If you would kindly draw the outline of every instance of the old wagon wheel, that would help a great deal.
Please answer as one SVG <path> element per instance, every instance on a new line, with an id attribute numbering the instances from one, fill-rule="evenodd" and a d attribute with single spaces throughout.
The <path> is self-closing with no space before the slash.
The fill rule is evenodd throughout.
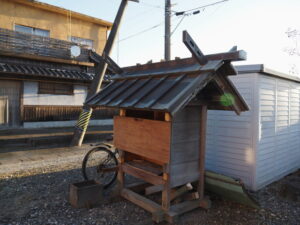
<path id="1" fill-rule="evenodd" d="M 102 145 L 94 148 L 89 151 L 85 156 L 82 163 L 82 173 L 85 180 L 95 180 L 104 185 L 104 189 L 106 189 L 111 185 L 113 184 L 116 179 L 118 171 L 118 161 L 114 153 L 106 146 Z"/>

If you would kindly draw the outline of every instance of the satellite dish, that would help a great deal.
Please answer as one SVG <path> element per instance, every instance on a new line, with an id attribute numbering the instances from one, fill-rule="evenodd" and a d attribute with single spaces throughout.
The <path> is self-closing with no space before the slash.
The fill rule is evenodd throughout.
<path id="1" fill-rule="evenodd" d="M 81 54 L 81 50 L 79 46 L 75 45 L 73 46 L 71 46 L 70 50 L 71 56 L 75 58 L 79 56 Z"/>

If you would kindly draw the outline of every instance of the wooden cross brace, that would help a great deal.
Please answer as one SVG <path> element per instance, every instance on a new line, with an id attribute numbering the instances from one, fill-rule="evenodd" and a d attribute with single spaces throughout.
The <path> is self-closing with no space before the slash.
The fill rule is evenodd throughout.
<path id="1" fill-rule="evenodd" d="M 204 55 L 193 39 L 191 37 L 187 31 L 183 31 L 183 41 L 186 46 L 190 51 L 195 59 L 199 62 L 200 65 L 205 65 L 208 61 L 213 60 L 235 61 L 245 60 L 247 59 L 247 55 L 245 51 L 241 50 L 238 51 L 236 46 L 235 46 L 229 50 L 229 52 L 213 54 L 209 55 Z"/>

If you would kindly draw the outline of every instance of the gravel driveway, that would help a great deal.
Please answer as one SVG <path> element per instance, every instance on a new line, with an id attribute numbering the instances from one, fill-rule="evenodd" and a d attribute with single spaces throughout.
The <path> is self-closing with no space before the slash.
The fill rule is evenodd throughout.
<path id="1" fill-rule="evenodd" d="M 57 224 L 61 225 L 66 224 L 74 225 L 81 224 L 105 224 L 118 225 L 141 224 L 153 224 L 148 220 L 152 216 L 142 209 L 123 199 L 105 199 L 103 204 L 93 209 L 73 209 L 68 202 L 68 196 L 69 184 L 75 182 L 82 181 L 81 170 L 80 170 L 82 155 L 79 157 L 74 157 L 70 160 L 62 161 L 58 164 L 54 164 L 47 162 L 40 168 L 34 167 L 13 173 L 0 175 L 0 224 L 13 224 L 32 225 L 39 224 L 43 225 L 50 224 Z M 220 199 L 216 196 L 211 196 L 213 203 L 210 210 L 197 209 L 180 217 L 178 224 L 191 225 L 198 225 L 224 224 L 233 225 L 237 224 L 248 225 L 268 224 L 269 225 L 300 225 L 300 203 L 286 200 L 280 197 L 278 193 L 284 179 L 253 194 L 262 206 L 262 210 L 257 210 Z M 300 176 L 299 171 L 291 176 Z"/>

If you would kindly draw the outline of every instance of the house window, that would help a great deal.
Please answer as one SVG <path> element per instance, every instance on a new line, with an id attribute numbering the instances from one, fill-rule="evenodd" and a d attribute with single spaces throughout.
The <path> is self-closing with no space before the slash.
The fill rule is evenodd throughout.
<path id="1" fill-rule="evenodd" d="M 54 83 L 39 82 L 39 86 L 38 91 L 39 94 L 46 94 L 63 95 L 73 95 L 74 93 L 74 89 L 72 84 Z"/>
<path id="2" fill-rule="evenodd" d="M 69 39 L 70 41 L 78 44 L 89 46 L 91 48 L 93 48 L 94 44 L 94 41 L 90 39 L 88 39 L 77 37 L 71 36 Z"/>
<path id="3" fill-rule="evenodd" d="M 31 27 L 20 25 L 15 25 L 15 31 L 21 32 L 29 34 L 41 36 L 46 37 L 50 37 L 50 32 L 51 31 L 42 29 Z"/>

